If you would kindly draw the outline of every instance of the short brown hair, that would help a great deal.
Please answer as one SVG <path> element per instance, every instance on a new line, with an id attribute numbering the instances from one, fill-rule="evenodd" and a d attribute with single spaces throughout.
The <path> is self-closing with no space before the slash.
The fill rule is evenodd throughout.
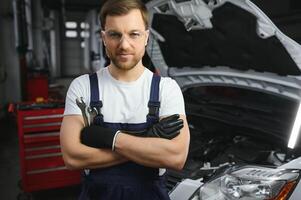
<path id="1" fill-rule="evenodd" d="M 139 9 L 141 11 L 142 17 L 146 28 L 147 30 L 149 22 L 148 19 L 148 12 L 144 3 L 139 0 L 107 0 L 103 5 L 100 11 L 99 17 L 101 24 L 102 29 L 104 29 L 105 25 L 106 17 L 109 16 L 119 16 L 128 14 L 131 10 L 135 9 Z"/>

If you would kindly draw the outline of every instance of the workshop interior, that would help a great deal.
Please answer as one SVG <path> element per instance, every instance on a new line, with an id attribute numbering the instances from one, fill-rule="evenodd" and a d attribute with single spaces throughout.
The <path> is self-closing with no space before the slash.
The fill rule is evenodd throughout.
<path id="1" fill-rule="evenodd" d="M 143 60 L 143 65 L 155 73 L 173 78 L 181 87 L 185 102 L 186 114 L 190 131 L 190 142 L 188 158 L 182 171 L 166 170 L 167 186 L 171 200 L 265 200 L 299 200 L 301 195 L 301 139 L 300 135 L 301 118 L 301 0 L 274 1 L 270 0 L 144 0 L 150 15 L 150 36 Z M 66 93 L 72 80 L 83 74 L 90 74 L 107 66 L 109 62 L 101 38 L 101 25 L 97 16 L 104 0 L 0 0 L 0 188 L 0 199 L 9 200 L 59 200 L 77 199 L 80 191 L 81 170 L 68 170 L 63 161 L 60 147 L 59 132 L 64 110 Z"/>

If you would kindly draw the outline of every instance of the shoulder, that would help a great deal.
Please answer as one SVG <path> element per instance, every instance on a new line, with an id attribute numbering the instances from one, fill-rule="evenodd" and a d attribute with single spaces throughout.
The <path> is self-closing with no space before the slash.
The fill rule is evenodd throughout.
<path id="1" fill-rule="evenodd" d="M 159 87 L 162 100 L 164 100 L 174 98 L 181 98 L 182 96 L 182 94 L 181 89 L 176 81 L 170 77 L 161 77 L 160 85 Z"/>
<path id="2" fill-rule="evenodd" d="M 159 76 L 161 77 L 160 80 L 160 89 L 164 89 L 162 88 L 172 86 L 176 86 L 178 85 L 176 81 L 170 77 L 165 77 Z M 144 73 L 144 74 L 148 80 L 152 80 L 154 73 L 148 69 L 146 67 L 146 73 Z"/>
<path id="3" fill-rule="evenodd" d="M 87 74 L 83 74 L 85 75 L 82 75 L 76 78 L 72 81 L 70 85 L 69 90 L 72 89 L 81 89 L 86 88 L 89 82 L 89 75 Z"/>
<path id="4" fill-rule="evenodd" d="M 70 97 L 73 99 L 80 96 L 85 97 L 87 96 L 87 92 L 88 92 L 90 88 L 89 81 L 89 76 L 88 74 L 84 74 L 74 79 L 71 83 L 68 89 L 67 94 L 67 98 Z"/>
<path id="5" fill-rule="evenodd" d="M 160 116 L 168 116 L 174 114 L 185 114 L 185 110 L 184 101 L 181 89 L 175 80 L 169 77 L 162 77 L 160 84 L 160 98 L 161 96 L 160 102 L 161 100 Z"/>
<path id="6" fill-rule="evenodd" d="M 74 87 L 78 87 L 82 88 L 89 87 L 90 83 L 90 79 L 89 78 L 90 74 L 85 74 L 81 75 L 75 78 L 71 83 L 70 88 L 71 86 Z M 106 68 L 102 68 L 104 69 L 100 69 L 99 71 L 95 72 L 97 75 L 98 79 L 102 78 L 106 74 L 105 72 Z"/>
<path id="7" fill-rule="evenodd" d="M 163 89 L 172 88 L 176 88 L 174 87 L 178 88 L 179 87 L 176 81 L 173 79 L 169 77 L 161 77 L 160 85 L 160 89 L 165 90 Z"/>

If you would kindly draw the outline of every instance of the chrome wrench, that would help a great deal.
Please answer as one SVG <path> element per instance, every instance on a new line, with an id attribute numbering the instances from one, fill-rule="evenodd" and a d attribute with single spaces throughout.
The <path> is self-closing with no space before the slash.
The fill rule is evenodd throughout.
<path id="1" fill-rule="evenodd" d="M 93 123 L 94 122 L 94 118 L 98 115 L 98 112 L 96 108 L 94 107 L 88 107 L 87 112 L 88 110 L 89 119 L 90 123 Z"/>
<path id="2" fill-rule="evenodd" d="M 85 126 L 89 126 L 90 124 L 90 122 L 88 114 L 88 108 L 85 102 L 84 103 L 84 99 L 83 97 L 80 97 L 76 98 L 76 103 L 77 105 L 81 110 L 84 121 Z"/>
<path id="3" fill-rule="evenodd" d="M 89 113 L 90 107 L 87 107 L 86 102 L 85 104 L 84 99 L 83 97 L 79 97 L 77 98 L 76 99 L 76 103 L 77 105 L 81 110 L 84 121 L 85 127 L 89 126 L 90 124 L 90 122 L 89 117 L 90 117 Z M 84 169 L 84 173 L 87 175 L 89 174 L 90 170 L 88 169 Z"/>

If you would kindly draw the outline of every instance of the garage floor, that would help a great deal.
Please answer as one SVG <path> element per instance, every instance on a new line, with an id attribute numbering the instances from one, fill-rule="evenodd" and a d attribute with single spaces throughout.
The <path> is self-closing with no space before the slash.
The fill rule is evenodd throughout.
<path id="1" fill-rule="evenodd" d="M 17 127 L 15 122 L 13 118 L 10 119 L 0 120 L 0 129 L 1 127 L 0 136 L 0 199 L 7 200 L 16 200 L 18 195 L 23 191 L 18 187 L 18 183 L 20 179 L 20 174 L 19 159 L 18 150 L 19 152 L 18 144 Z M 80 191 L 80 187 L 77 185 L 75 186 L 62 188 L 42 191 L 32 193 L 32 199 L 37 200 L 71 200 L 77 199 L 78 195 Z"/>

